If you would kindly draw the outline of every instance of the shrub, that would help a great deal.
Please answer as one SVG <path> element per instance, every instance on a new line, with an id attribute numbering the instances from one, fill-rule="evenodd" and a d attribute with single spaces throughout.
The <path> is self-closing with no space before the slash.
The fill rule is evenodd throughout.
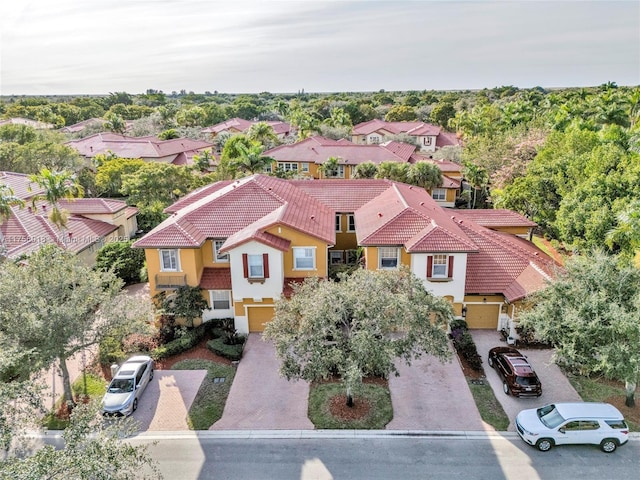
<path id="1" fill-rule="evenodd" d="M 101 365 L 110 365 L 114 363 L 120 363 L 127 357 L 122 346 L 122 342 L 118 339 L 114 337 L 106 337 L 99 343 L 99 361 Z"/>
<path id="2" fill-rule="evenodd" d="M 482 360 L 477 351 L 477 348 L 470 333 L 465 329 L 459 328 L 452 332 L 452 337 L 454 346 L 456 350 L 465 360 L 471 368 L 477 371 L 482 371 Z"/>
<path id="3" fill-rule="evenodd" d="M 204 337 L 207 331 L 206 323 L 202 325 L 189 330 L 182 336 L 154 349 L 150 353 L 151 357 L 157 360 L 178 354 L 188 350 L 192 348 L 200 342 Z"/>
<path id="4" fill-rule="evenodd" d="M 461 330 L 465 331 L 469 329 L 468 328 L 466 321 L 463 319 L 455 319 L 450 322 L 450 328 L 453 334 L 454 331 Z"/>
<path id="5" fill-rule="evenodd" d="M 145 257 L 144 250 L 131 248 L 133 241 L 121 241 L 119 242 L 112 242 L 107 244 L 98 251 L 96 259 L 96 268 L 105 271 L 112 269 L 115 274 L 127 284 L 136 283 L 140 281 L 140 273 L 141 269 L 144 265 Z"/>
<path id="6" fill-rule="evenodd" d="M 158 347 L 158 342 L 156 338 L 152 335 L 137 333 L 135 333 L 128 336 L 122 341 L 122 345 L 124 352 L 129 353 L 145 352 L 149 352 Z"/>
<path id="7" fill-rule="evenodd" d="M 224 337 L 216 338 L 207 342 L 207 348 L 214 353 L 218 355 L 233 361 L 239 361 L 242 356 L 243 347 L 246 337 L 242 335 L 238 335 L 240 343 L 230 345 L 225 343 Z"/>

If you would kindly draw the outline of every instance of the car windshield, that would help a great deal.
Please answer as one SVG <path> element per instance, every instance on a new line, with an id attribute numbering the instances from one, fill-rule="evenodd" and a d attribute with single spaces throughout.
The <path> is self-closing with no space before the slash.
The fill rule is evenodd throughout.
<path id="1" fill-rule="evenodd" d="M 535 377 L 527 377 L 517 376 L 516 379 L 516 383 L 523 386 L 533 386 L 537 385 L 537 381 Z"/>
<path id="2" fill-rule="evenodd" d="M 109 393 L 127 393 L 133 391 L 133 379 L 114 379 L 111 383 L 109 387 Z"/>
<path id="3" fill-rule="evenodd" d="M 546 427 L 551 429 L 556 427 L 563 423 L 565 420 L 559 413 L 555 406 L 556 405 L 549 405 L 537 409 L 537 414 L 540 420 Z"/>

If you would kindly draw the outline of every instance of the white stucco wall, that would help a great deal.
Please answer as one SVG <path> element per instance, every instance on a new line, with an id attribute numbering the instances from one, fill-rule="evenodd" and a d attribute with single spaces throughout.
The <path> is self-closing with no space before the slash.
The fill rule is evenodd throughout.
<path id="1" fill-rule="evenodd" d="M 251 241 L 241 245 L 229 252 L 230 258 L 231 278 L 233 297 L 234 301 L 242 301 L 243 298 L 251 298 L 255 299 L 264 298 L 278 298 L 281 296 L 284 282 L 283 261 L 283 252 L 255 241 Z M 251 283 L 243 274 L 243 265 L 242 256 L 244 253 L 249 254 L 268 254 L 269 258 L 269 278 L 264 279 L 264 283 L 255 282 Z"/>
<path id="2" fill-rule="evenodd" d="M 426 290 L 437 296 L 453 296 L 455 302 L 462 302 L 464 299 L 464 291 L 466 278 L 467 258 L 467 254 L 463 253 L 449 254 L 454 256 L 453 276 L 451 281 L 428 281 L 426 277 L 427 263 L 427 257 L 430 255 L 426 253 L 415 253 L 411 255 L 411 271 L 419 278 L 423 280 Z"/>

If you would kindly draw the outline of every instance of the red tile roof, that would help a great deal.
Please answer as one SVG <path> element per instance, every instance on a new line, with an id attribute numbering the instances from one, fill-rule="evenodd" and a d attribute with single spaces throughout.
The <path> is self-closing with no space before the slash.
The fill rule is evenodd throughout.
<path id="1" fill-rule="evenodd" d="M 488 228 L 505 227 L 536 227 L 537 224 L 518 213 L 507 209 L 463 209 L 454 211 L 456 216 L 471 220 L 480 225 Z"/>
<path id="2" fill-rule="evenodd" d="M 125 201 L 105 198 L 82 198 L 80 199 L 69 200 L 63 199 L 58 202 L 59 206 L 74 214 L 80 215 L 85 214 L 111 214 L 127 208 Z"/>
<path id="3" fill-rule="evenodd" d="M 31 182 L 28 175 L 20 173 L 0 171 L 0 183 L 9 186 L 13 191 L 15 196 L 25 201 L 36 195 L 44 192 L 44 190 L 36 184 Z"/>
<path id="4" fill-rule="evenodd" d="M 377 119 L 361 123 L 353 127 L 352 135 L 368 135 L 375 132 L 388 133 L 394 135 L 405 133 L 412 136 L 436 136 L 436 146 L 439 147 L 450 145 L 458 145 L 461 143 L 455 133 L 447 132 L 434 125 L 422 122 L 387 122 Z"/>
<path id="5" fill-rule="evenodd" d="M 385 179 L 325 179 L 323 180 L 292 180 L 291 183 L 306 193 L 329 207 L 335 212 L 348 213 L 352 213 L 365 204 L 373 199 L 392 186 L 392 182 Z"/>
<path id="6" fill-rule="evenodd" d="M 230 268 L 204 268 L 203 271 L 199 286 L 203 289 L 208 290 L 231 290 L 232 286 L 231 281 L 231 275 Z"/>
<path id="7" fill-rule="evenodd" d="M 240 132 L 247 132 L 251 126 L 260 121 L 251 121 L 239 118 L 234 118 L 200 130 L 204 133 L 218 134 L 228 130 L 234 130 Z M 291 131 L 291 125 L 288 123 L 280 121 L 262 121 L 273 128 L 275 134 L 280 135 L 289 134 Z"/>

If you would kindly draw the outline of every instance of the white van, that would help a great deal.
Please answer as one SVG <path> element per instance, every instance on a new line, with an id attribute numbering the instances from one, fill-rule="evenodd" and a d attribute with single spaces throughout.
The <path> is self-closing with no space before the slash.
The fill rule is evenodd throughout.
<path id="1" fill-rule="evenodd" d="M 615 451 L 618 446 L 625 444 L 628 440 L 629 428 L 620 411 L 608 403 L 583 402 L 581 403 L 557 403 L 544 406 L 540 408 L 524 410 L 519 413 L 516 418 L 516 426 L 518 434 L 527 443 L 536 447 L 541 451 L 549 451 L 554 445 L 571 444 L 588 444 L 599 445 L 604 452 L 609 453 Z"/>

